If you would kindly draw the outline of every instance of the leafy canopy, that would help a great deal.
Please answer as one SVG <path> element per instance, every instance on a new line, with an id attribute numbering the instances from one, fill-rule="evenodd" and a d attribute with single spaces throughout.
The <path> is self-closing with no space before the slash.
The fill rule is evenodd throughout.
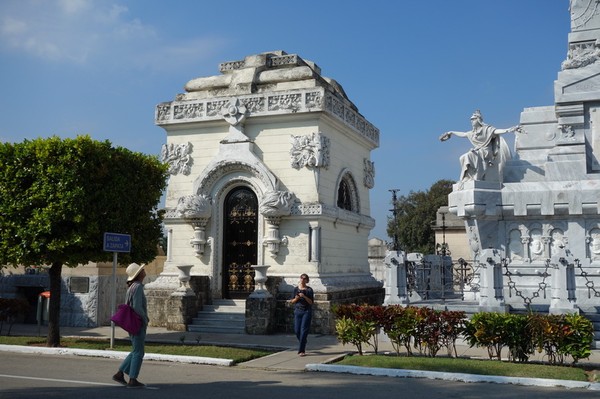
<path id="1" fill-rule="evenodd" d="M 114 148 L 109 141 L 100 142 L 92 140 L 89 136 L 79 136 L 74 139 L 63 139 L 56 137 L 27 140 L 21 143 L 0 143 L 0 255 L 0 265 L 41 265 L 64 264 L 72 267 L 90 261 L 102 261 L 111 259 L 111 254 L 103 251 L 103 232 L 114 232 L 132 235 L 132 253 L 124 257 L 124 261 L 148 262 L 155 257 L 157 244 L 161 234 L 161 216 L 157 208 L 162 192 L 166 185 L 166 167 L 155 157 L 133 152 L 121 147 Z"/>
<path id="2" fill-rule="evenodd" d="M 448 195 L 452 190 L 453 181 L 447 180 L 439 180 L 432 185 L 427 191 L 410 192 L 408 196 L 402 196 L 398 197 L 395 207 L 396 213 L 396 220 L 392 217 L 388 218 L 387 234 L 392 238 L 396 233 L 401 249 L 407 252 L 418 252 L 426 254 L 433 254 L 435 251 L 435 234 L 431 224 L 435 221 L 437 212 L 440 207 L 447 205 L 447 199 Z"/>

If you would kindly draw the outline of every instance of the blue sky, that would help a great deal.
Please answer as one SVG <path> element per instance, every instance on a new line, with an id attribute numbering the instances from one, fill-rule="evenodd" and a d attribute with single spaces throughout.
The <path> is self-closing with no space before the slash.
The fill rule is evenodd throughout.
<path id="1" fill-rule="evenodd" d="M 0 9 L 0 140 L 14 142 L 55 135 L 72 138 L 81 133 L 147 154 L 158 154 L 166 139 L 164 130 L 154 125 L 154 107 L 160 102 L 173 100 L 190 78 L 217 75 L 219 63 L 266 51 L 282 50 L 312 61 L 321 67 L 323 75 L 337 80 L 364 116 L 381 130 L 380 147 L 371 154 L 376 168 L 376 186 L 371 192 L 371 210 L 377 224 L 371 235 L 387 240 L 386 225 L 391 205 L 390 189 L 400 189 L 399 195 L 427 189 L 439 179 L 458 179 L 458 157 L 470 147 L 467 140 L 454 137 L 443 144 L 437 137 L 447 130 L 470 130 L 469 117 L 475 109 L 480 109 L 486 122 L 498 127 L 517 125 L 522 108 L 554 104 L 553 83 L 566 55 L 570 20 L 567 0 L 375 0 L 231 1 L 131 0 L 1 0 Z"/>

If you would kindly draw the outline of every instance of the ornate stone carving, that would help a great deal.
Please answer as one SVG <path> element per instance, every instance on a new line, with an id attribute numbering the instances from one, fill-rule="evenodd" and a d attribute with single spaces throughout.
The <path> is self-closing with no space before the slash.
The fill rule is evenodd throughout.
<path id="1" fill-rule="evenodd" d="M 184 103 L 182 104 L 178 104 L 174 106 L 174 119 L 192 119 L 200 117 L 203 115 L 204 107 L 204 103 Z"/>
<path id="2" fill-rule="evenodd" d="M 243 122 L 247 115 L 247 110 L 245 105 L 241 103 L 238 99 L 229 101 L 231 102 L 228 105 L 222 108 L 221 113 L 224 118 L 230 125 L 235 126 Z"/>
<path id="3" fill-rule="evenodd" d="M 176 215 L 181 218 L 186 219 L 194 228 L 194 235 L 190 241 L 190 244 L 194 249 L 197 255 L 201 255 L 204 253 L 205 245 L 210 243 L 210 239 L 207 240 L 205 236 L 205 228 L 212 212 L 211 205 L 211 201 L 209 197 L 202 195 L 189 195 L 179 198 L 176 210 Z"/>
<path id="4" fill-rule="evenodd" d="M 275 258 L 279 250 L 281 244 L 287 244 L 287 238 L 280 239 L 279 230 L 279 226 L 282 216 L 290 215 L 292 206 L 295 200 L 295 196 L 293 193 L 285 191 L 272 191 L 265 194 L 259 205 L 259 211 L 265 218 L 267 220 L 268 226 L 267 236 L 264 238 L 263 243 L 268 249 L 272 257 Z"/>
<path id="5" fill-rule="evenodd" d="M 265 194 L 259 205 L 259 212 L 266 217 L 280 217 L 289 215 L 296 196 L 292 193 L 287 191 L 272 191 Z"/>
<path id="6" fill-rule="evenodd" d="M 188 219 L 192 219 L 203 218 L 208 219 L 211 215 L 211 201 L 209 197 L 202 195 L 192 195 L 194 194 L 185 196 L 179 198 L 176 210 L 176 215 L 181 218 Z"/>
<path id="7" fill-rule="evenodd" d="M 170 103 L 165 103 L 167 104 L 159 104 L 156 109 L 156 118 L 157 122 L 164 121 L 166 121 L 170 119 L 170 113 L 171 107 Z"/>
<path id="8" fill-rule="evenodd" d="M 324 111 L 328 114 L 335 117 L 341 122 L 354 130 L 363 138 L 375 147 L 379 145 L 379 130 L 371 124 L 346 102 L 341 101 L 332 94 L 320 88 L 307 90 L 287 92 L 277 95 L 264 94 L 240 95 L 236 97 L 246 108 L 250 116 L 263 116 L 271 114 L 278 114 Z M 200 121 L 217 120 L 223 117 L 221 111 L 230 101 L 231 97 L 214 100 L 185 100 L 185 96 L 170 103 L 159 104 L 156 109 L 155 122 L 161 126 L 184 121 Z M 175 112 L 170 111 L 174 108 Z"/>
<path id="9" fill-rule="evenodd" d="M 329 139 L 320 133 L 313 133 L 312 135 L 300 136 L 291 135 L 291 141 L 292 147 L 290 151 L 291 161 L 291 166 L 296 169 L 301 169 L 302 167 L 313 168 L 326 168 L 329 166 L 330 156 L 330 150 Z"/>
<path id="10" fill-rule="evenodd" d="M 589 42 L 570 43 L 567 58 L 561 65 L 562 70 L 581 68 L 594 63 L 600 58 L 600 49 L 596 41 L 587 41 Z"/>
<path id="11" fill-rule="evenodd" d="M 173 175 L 180 173 L 186 175 L 190 174 L 193 161 L 191 154 L 193 148 L 192 144 L 188 142 L 189 143 L 173 144 L 175 143 L 168 144 L 164 144 L 161 149 L 161 161 L 169 164 L 168 172 Z"/>
<path id="12" fill-rule="evenodd" d="M 268 97 L 268 108 L 270 111 L 283 110 L 290 110 L 295 112 L 301 108 L 301 93 L 292 93 L 294 94 L 277 95 Z"/>
<path id="13" fill-rule="evenodd" d="M 369 159 L 365 158 L 364 161 L 364 185 L 369 189 L 370 189 L 374 188 L 375 182 L 375 171 L 374 162 L 370 161 Z"/>

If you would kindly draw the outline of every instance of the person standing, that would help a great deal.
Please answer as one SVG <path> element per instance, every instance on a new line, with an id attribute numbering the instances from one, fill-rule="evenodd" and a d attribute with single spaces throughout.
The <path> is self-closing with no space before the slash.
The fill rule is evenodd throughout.
<path id="1" fill-rule="evenodd" d="M 299 342 L 298 354 L 302 357 L 306 355 L 305 351 L 312 318 L 312 306 L 314 302 L 314 293 L 312 288 L 308 286 L 309 278 L 307 274 L 302 274 L 300 277 L 300 281 L 293 291 L 293 298 L 289 301 L 294 304 L 294 328 L 295 334 Z"/>
<path id="2" fill-rule="evenodd" d="M 136 313 L 142 318 L 142 327 L 137 335 L 130 334 L 130 338 L 132 343 L 132 350 L 124 360 L 120 366 L 117 373 L 112 377 L 113 380 L 127 386 L 127 388 L 142 388 L 146 385 L 138 381 L 138 377 L 145 352 L 145 341 L 148 322 L 147 302 L 142 283 L 146 275 L 143 265 L 132 263 L 127 267 L 126 272 L 128 276 L 127 282 L 128 288 L 126 294 L 126 303 L 131 306 Z M 129 375 L 129 383 L 125 379 L 124 374 Z"/>

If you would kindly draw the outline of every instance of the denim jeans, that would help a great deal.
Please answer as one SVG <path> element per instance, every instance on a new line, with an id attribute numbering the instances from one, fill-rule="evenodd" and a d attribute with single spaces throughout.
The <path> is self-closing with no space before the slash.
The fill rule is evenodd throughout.
<path id="1" fill-rule="evenodd" d="M 299 309 L 295 309 L 294 314 L 294 328 L 295 334 L 299 342 L 298 353 L 304 353 L 306 345 L 312 317 L 312 310 L 313 309 L 309 308 L 305 310 Z"/>
<path id="2" fill-rule="evenodd" d="M 124 360 L 120 366 L 119 370 L 126 374 L 131 378 L 137 379 L 140 371 L 144 355 L 145 346 L 146 330 L 146 326 L 142 326 L 142 328 L 137 335 L 130 335 L 131 340 L 132 344 L 132 350 Z"/>

